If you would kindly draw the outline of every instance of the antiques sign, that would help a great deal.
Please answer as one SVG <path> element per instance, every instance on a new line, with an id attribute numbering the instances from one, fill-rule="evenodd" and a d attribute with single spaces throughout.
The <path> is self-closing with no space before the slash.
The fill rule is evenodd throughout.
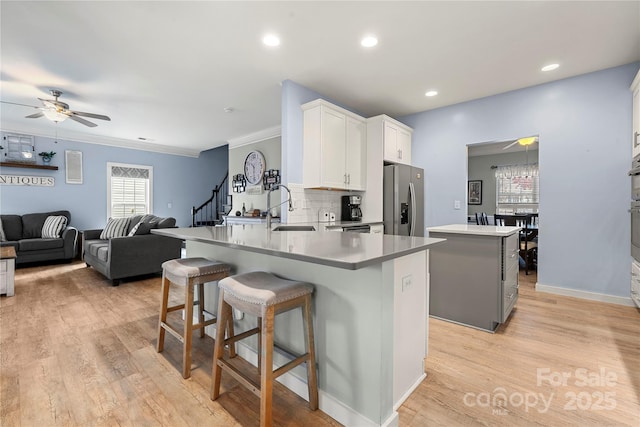
<path id="1" fill-rule="evenodd" d="M 9 175 L 0 174 L 0 185 L 16 185 L 39 186 L 54 186 L 55 182 L 55 178 L 51 177 L 41 176 L 31 176 Z"/>

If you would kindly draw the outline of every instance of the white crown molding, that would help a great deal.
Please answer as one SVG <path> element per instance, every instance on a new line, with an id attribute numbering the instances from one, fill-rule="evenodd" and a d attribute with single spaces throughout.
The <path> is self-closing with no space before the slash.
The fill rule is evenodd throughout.
<path id="1" fill-rule="evenodd" d="M 229 145 L 229 149 L 235 148 L 246 145 L 262 141 L 276 137 L 281 136 L 281 125 L 275 126 L 243 136 L 231 139 L 227 141 Z"/>
<path id="2" fill-rule="evenodd" d="M 133 140 L 93 135 L 68 133 L 58 134 L 57 139 L 61 140 L 103 145 L 152 152 L 198 158 L 200 154 L 200 150 L 189 149 Z M 23 134 L 52 139 L 56 139 L 50 132 L 44 133 L 41 129 L 26 127 L 14 128 L 2 125 L 2 132 Z"/>

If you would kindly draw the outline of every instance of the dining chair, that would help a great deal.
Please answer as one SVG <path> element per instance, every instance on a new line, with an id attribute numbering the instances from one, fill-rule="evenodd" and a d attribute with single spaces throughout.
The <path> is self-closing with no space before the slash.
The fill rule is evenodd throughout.
<path id="1" fill-rule="evenodd" d="M 477 225 L 489 225 L 488 217 L 487 216 L 485 212 L 481 212 L 483 213 L 475 213 L 476 221 Z"/>

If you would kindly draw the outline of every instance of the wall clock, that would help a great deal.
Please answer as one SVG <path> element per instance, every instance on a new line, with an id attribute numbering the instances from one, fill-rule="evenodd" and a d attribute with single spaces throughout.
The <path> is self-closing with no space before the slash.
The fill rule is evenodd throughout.
<path id="1" fill-rule="evenodd" d="M 248 183 L 254 185 L 259 183 L 262 178 L 266 168 L 266 164 L 265 159 L 262 153 L 258 151 L 251 151 L 245 159 L 244 166 L 244 174 Z"/>

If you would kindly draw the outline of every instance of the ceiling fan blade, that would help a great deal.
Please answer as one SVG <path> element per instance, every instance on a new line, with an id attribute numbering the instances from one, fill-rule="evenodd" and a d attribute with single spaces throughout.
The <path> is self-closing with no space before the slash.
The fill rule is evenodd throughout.
<path id="1" fill-rule="evenodd" d="M 69 118 L 86 126 L 91 127 L 95 127 L 98 125 L 75 115 L 71 114 L 67 116 L 69 117 Z"/>
<path id="2" fill-rule="evenodd" d="M 0 103 L 15 105 L 29 107 L 39 109 L 37 108 L 41 108 L 40 107 L 24 104 L 11 102 L 5 101 L 0 101 Z"/>
<path id="3" fill-rule="evenodd" d="M 504 147 L 503 150 L 504 150 L 508 149 L 517 144 L 518 144 L 519 141 L 517 140 L 515 141 L 514 141 L 510 144 Z"/>
<path id="4" fill-rule="evenodd" d="M 35 113 L 31 115 L 26 116 L 25 118 L 37 118 L 42 117 L 45 115 L 41 112 L 37 112 L 39 113 Z"/>
<path id="5" fill-rule="evenodd" d="M 109 121 L 111 121 L 110 117 L 106 116 L 107 115 L 102 115 L 91 113 L 75 111 L 68 111 L 73 115 L 80 116 Z"/>

